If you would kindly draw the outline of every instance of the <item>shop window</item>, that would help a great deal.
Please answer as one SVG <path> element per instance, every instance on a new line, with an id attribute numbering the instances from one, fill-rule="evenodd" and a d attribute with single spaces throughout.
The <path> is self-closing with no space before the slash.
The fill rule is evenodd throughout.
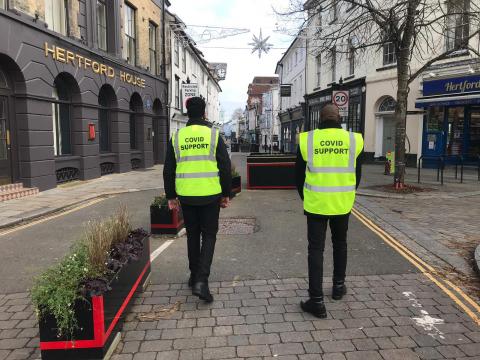
<path id="1" fill-rule="evenodd" d="M 68 0 L 45 0 L 45 21 L 49 29 L 67 36 L 68 26 Z"/>
<path id="2" fill-rule="evenodd" d="M 98 47 L 103 50 L 107 52 L 107 6 L 104 0 L 97 0 L 97 29 Z"/>
<path id="3" fill-rule="evenodd" d="M 71 137 L 71 89 L 69 82 L 64 76 L 60 75 L 54 82 L 52 110 L 52 114 L 54 138 L 54 152 L 55 156 L 63 156 L 72 154 Z"/>
<path id="4" fill-rule="evenodd" d="M 100 90 L 98 102 L 99 104 L 99 117 L 98 124 L 99 138 L 99 142 L 100 152 L 111 152 L 111 132 L 112 110 L 116 103 L 116 97 L 113 88 L 108 85 L 104 85 Z"/>
<path id="5" fill-rule="evenodd" d="M 468 12 L 470 11 L 470 0 L 448 0 L 447 5 L 446 30 L 446 51 L 465 48 L 468 46 L 469 30 L 469 16 Z"/>
<path id="6" fill-rule="evenodd" d="M 434 106 L 435 107 L 430 107 L 427 116 L 427 131 L 443 131 L 444 127 L 444 107 Z"/>
<path id="7" fill-rule="evenodd" d="M 392 42 L 388 42 L 383 45 L 383 66 L 395 64 L 397 61 L 396 55 L 395 44 Z"/>
<path id="8" fill-rule="evenodd" d="M 464 123 L 465 119 L 464 114 L 465 107 L 454 107 L 452 108 L 448 108 L 448 130 L 447 145 L 446 149 L 447 151 L 447 155 L 455 156 L 458 155 L 462 155 L 463 151 L 464 133 Z"/>
<path id="9" fill-rule="evenodd" d="M 153 75 L 157 75 L 158 71 L 158 60 L 157 41 L 157 37 L 158 29 L 156 25 L 150 21 L 149 26 L 149 44 L 150 66 L 150 71 Z"/>
<path id="10" fill-rule="evenodd" d="M 132 65 L 136 65 L 136 11 L 133 7 L 126 3 L 125 3 L 124 26 L 124 36 L 123 57 L 128 63 Z"/>
<path id="11" fill-rule="evenodd" d="M 6 89 L 8 88 L 8 84 L 7 79 L 5 74 L 0 70 L 0 89 Z"/>

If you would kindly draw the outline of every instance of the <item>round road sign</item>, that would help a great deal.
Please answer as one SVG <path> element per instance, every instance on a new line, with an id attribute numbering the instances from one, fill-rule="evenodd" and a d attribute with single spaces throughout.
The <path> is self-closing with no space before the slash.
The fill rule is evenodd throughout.
<path id="1" fill-rule="evenodd" d="M 343 107 L 348 104 L 349 100 L 349 95 L 348 91 L 336 91 L 333 97 L 333 103 L 338 107 Z"/>

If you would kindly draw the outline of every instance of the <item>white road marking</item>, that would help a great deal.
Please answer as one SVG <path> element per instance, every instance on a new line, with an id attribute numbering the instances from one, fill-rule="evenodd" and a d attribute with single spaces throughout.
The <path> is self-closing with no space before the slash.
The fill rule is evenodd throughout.
<path id="1" fill-rule="evenodd" d="M 423 328 L 428 334 L 430 336 L 434 338 L 437 336 L 441 339 L 445 338 L 443 333 L 435 326 L 440 324 L 444 324 L 444 319 L 435 318 L 431 317 L 428 312 L 424 310 L 420 310 L 422 317 L 416 317 L 412 318 L 416 325 Z M 403 292 L 403 295 L 408 298 L 408 300 L 412 302 L 412 306 L 418 308 L 423 308 L 422 304 L 418 301 L 413 292 Z"/>
<path id="2" fill-rule="evenodd" d="M 175 240 L 168 240 L 153 252 L 151 253 L 150 260 L 152 262 L 154 262 L 157 257 L 171 245 L 174 241 Z"/>

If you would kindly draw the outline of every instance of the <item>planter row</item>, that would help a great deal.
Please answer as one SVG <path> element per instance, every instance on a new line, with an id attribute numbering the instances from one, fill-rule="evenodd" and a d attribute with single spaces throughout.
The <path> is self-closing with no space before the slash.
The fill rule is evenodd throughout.
<path id="1" fill-rule="evenodd" d="M 295 174 L 295 165 L 296 157 L 291 155 L 275 155 L 253 154 L 247 157 L 247 188 L 264 190 L 269 189 L 296 189 Z"/>
<path id="2" fill-rule="evenodd" d="M 144 246 L 142 254 L 139 259 L 124 266 L 110 283 L 111 290 L 101 296 L 90 297 L 82 301 L 77 301 L 74 307 L 79 329 L 74 333 L 72 338 L 60 336 L 57 331 L 58 327 L 54 316 L 47 316 L 39 321 L 40 335 L 40 347 L 42 360 L 89 359 L 102 359 L 114 349 L 112 345 L 116 346 L 116 341 L 128 310 L 136 293 L 145 285 L 150 273 L 150 251 L 149 238 L 145 237 L 143 241 Z"/>

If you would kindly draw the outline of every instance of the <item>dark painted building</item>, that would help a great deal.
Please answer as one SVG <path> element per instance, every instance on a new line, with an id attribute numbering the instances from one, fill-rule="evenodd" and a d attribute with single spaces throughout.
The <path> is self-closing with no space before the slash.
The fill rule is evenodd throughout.
<path id="1" fill-rule="evenodd" d="M 133 169 L 150 167 L 163 160 L 168 135 L 167 106 L 168 92 L 164 69 L 164 0 L 125 1 L 121 0 L 67 0 L 63 1 L 47 0 L 2 0 L 0 4 L 0 136 L 0 184 L 20 182 L 29 187 L 37 187 L 41 190 L 49 189 L 64 181 L 95 179 L 105 174 L 127 172 Z"/>

